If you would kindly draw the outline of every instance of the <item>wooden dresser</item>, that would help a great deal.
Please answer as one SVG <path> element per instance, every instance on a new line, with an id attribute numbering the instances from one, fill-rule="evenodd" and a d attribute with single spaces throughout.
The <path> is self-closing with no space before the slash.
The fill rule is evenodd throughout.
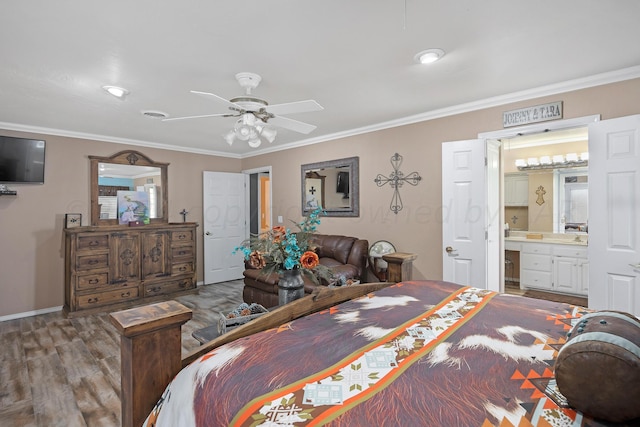
<path id="1" fill-rule="evenodd" d="M 159 296 L 164 296 L 196 288 L 197 277 L 196 258 L 196 223 L 165 223 L 145 225 L 138 227 L 119 226 L 81 227 L 65 229 L 65 303 L 63 311 L 68 315 L 79 314 L 83 312 L 110 310 L 128 303 L 147 303 Z"/>

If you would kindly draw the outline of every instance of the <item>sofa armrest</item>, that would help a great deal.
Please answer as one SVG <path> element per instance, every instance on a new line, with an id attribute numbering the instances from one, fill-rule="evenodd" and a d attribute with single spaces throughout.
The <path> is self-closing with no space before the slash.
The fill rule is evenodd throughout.
<path id="1" fill-rule="evenodd" d="M 368 260 L 368 255 L 369 245 L 367 240 L 361 239 L 357 239 L 354 243 L 348 258 L 347 263 L 355 266 L 358 270 L 358 277 L 364 280 L 364 276 Z"/>

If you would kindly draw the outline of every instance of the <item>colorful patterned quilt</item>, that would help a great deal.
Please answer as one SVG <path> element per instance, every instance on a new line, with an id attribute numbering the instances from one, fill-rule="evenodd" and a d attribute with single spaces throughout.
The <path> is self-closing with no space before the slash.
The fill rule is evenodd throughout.
<path id="1" fill-rule="evenodd" d="M 585 309 L 564 304 L 508 295 L 437 281 L 404 282 L 252 336 L 240 339 L 211 351 L 181 371 L 166 389 L 160 401 L 145 423 L 147 427 L 232 426 L 479 426 L 595 426 L 608 424 L 595 421 L 571 409 L 555 386 L 553 363 L 570 327 L 585 313 Z"/>

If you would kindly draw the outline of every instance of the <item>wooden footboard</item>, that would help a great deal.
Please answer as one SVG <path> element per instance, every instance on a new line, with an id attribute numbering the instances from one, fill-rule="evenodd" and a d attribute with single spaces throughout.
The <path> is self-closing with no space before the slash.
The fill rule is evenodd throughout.
<path id="1" fill-rule="evenodd" d="M 404 280 L 410 280 L 411 272 L 411 263 L 416 256 L 409 254 L 401 254 L 402 256 L 389 259 L 390 269 L 395 268 L 396 273 L 394 282 L 370 283 L 335 288 L 319 287 L 309 295 L 280 307 L 205 344 L 181 358 L 181 325 L 191 319 L 192 311 L 176 301 L 168 301 L 121 311 L 110 314 L 110 319 L 121 335 L 121 376 L 122 427 L 137 427 L 141 425 L 160 398 L 167 384 L 182 368 L 213 349 L 240 338 L 265 330 L 274 328 L 303 316 L 320 311 L 345 301 L 362 296 Z"/>

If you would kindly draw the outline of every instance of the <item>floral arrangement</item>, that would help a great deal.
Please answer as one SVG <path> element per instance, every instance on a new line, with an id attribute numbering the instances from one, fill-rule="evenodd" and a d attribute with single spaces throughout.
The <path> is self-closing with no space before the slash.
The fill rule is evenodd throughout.
<path id="1" fill-rule="evenodd" d="M 299 223 L 293 222 L 299 230 L 295 233 L 283 226 L 277 226 L 266 232 L 250 237 L 234 249 L 234 253 L 241 251 L 245 259 L 251 267 L 264 270 L 265 274 L 287 270 L 300 270 L 317 284 L 320 278 L 330 281 L 333 277 L 331 270 L 327 267 L 320 265 L 318 256 L 314 250 L 315 248 L 312 242 L 312 237 L 320 223 L 319 217 L 322 213 L 322 208 L 318 207 Z"/>

